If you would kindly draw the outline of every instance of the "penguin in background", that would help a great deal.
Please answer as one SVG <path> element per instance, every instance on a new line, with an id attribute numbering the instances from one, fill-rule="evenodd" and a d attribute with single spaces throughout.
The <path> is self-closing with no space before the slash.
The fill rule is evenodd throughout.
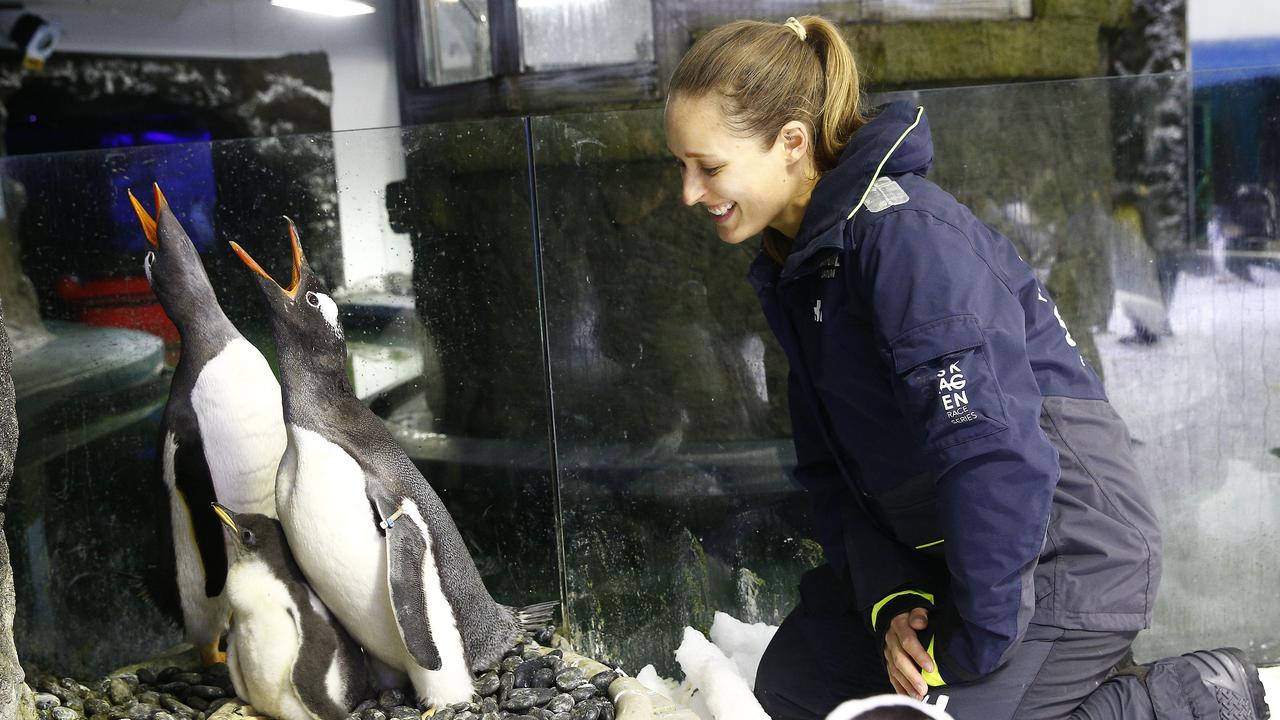
<path id="1" fill-rule="evenodd" d="M 278 382 L 262 354 L 239 333 L 221 309 L 197 251 L 156 184 L 154 188 L 156 215 L 153 219 L 130 191 L 129 197 L 152 249 L 145 255 L 144 268 L 153 291 L 181 335 L 181 348 L 162 422 L 160 472 L 168 492 L 178 596 L 186 639 L 198 648 L 206 666 L 224 659 L 218 645 L 228 622 L 228 604 L 223 596 L 229 546 L 216 516 L 207 508 L 216 501 L 235 511 L 275 516 L 275 477 L 286 441 Z"/>
<path id="2" fill-rule="evenodd" d="M 279 720 L 344 720 L 355 706 L 369 695 L 368 674 L 363 653 L 308 585 L 291 554 L 280 521 L 257 513 L 235 513 L 216 503 L 212 506 L 231 541 L 232 549 L 225 589 L 233 615 L 227 646 L 227 663 L 237 695 L 265 714 Z"/>
<path id="3" fill-rule="evenodd" d="M 515 643 L 520 632 L 545 625 L 558 603 L 544 603 L 517 610 L 492 600 L 455 525 L 436 493 L 386 429 L 384 423 L 356 397 L 347 378 L 344 334 L 336 304 L 306 262 L 293 223 L 286 218 L 292 249 L 292 280 L 287 288 L 279 285 L 235 242 L 232 247 L 256 276 L 263 291 L 279 358 L 288 443 L 276 484 L 278 514 L 295 557 L 314 590 L 372 658 L 386 668 L 407 673 L 420 703 L 437 708 L 472 698 L 474 673 L 492 665 Z"/>

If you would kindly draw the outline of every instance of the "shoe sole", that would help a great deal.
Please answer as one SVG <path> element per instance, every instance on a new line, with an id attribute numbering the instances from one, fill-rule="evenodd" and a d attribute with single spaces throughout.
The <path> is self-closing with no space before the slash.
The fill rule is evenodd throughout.
<path id="1" fill-rule="evenodd" d="M 1221 648 L 1211 651 L 1199 651 L 1184 655 L 1189 661 L 1203 666 L 1210 671 L 1205 677 L 1210 678 L 1217 676 L 1246 688 L 1252 707 L 1253 716 L 1261 720 L 1267 720 L 1271 717 L 1270 709 L 1265 700 L 1265 689 L 1260 680 L 1257 668 L 1242 651 L 1236 648 Z"/>

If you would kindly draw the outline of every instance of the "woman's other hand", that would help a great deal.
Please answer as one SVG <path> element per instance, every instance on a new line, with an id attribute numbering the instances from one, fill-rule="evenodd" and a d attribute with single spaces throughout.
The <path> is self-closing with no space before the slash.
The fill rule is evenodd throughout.
<path id="1" fill-rule="evenodd" d="M 923 608 L 916 608 L 907 613 L 902 613 L 894 617 L 885 636 L 884 656 L 889 677 L 896 693 L 922 700 L 929 689 L 920 673 L 922 668 L 926 671 L 934 671 L 933 661 L 920 641 L 918 633 L 928 628 L 928 611 Z"/>

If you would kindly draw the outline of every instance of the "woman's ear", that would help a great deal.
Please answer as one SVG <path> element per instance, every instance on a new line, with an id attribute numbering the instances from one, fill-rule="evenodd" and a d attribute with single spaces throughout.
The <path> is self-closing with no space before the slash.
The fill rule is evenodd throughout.
<path id="1" fill-rule="evenodd" d="M 811 144 L 810 132 L 806 125 L 799 121 L 790 121 L 780 129 L 777 142 L 783 150 L 785 161 L 790 164 L 802 161 L 810 154 Z"/>

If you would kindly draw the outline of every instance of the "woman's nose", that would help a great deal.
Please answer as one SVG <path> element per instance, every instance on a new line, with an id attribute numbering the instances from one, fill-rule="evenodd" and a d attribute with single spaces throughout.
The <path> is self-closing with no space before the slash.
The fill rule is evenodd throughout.
<path id="1" fill-rule="evenodd" d="M 696 204 L 705 193 L 705 189 L 697 175 L 691 172 L 686 172 L 683 180 L 682 193 L 684 202 L 688 207 Z"/>

